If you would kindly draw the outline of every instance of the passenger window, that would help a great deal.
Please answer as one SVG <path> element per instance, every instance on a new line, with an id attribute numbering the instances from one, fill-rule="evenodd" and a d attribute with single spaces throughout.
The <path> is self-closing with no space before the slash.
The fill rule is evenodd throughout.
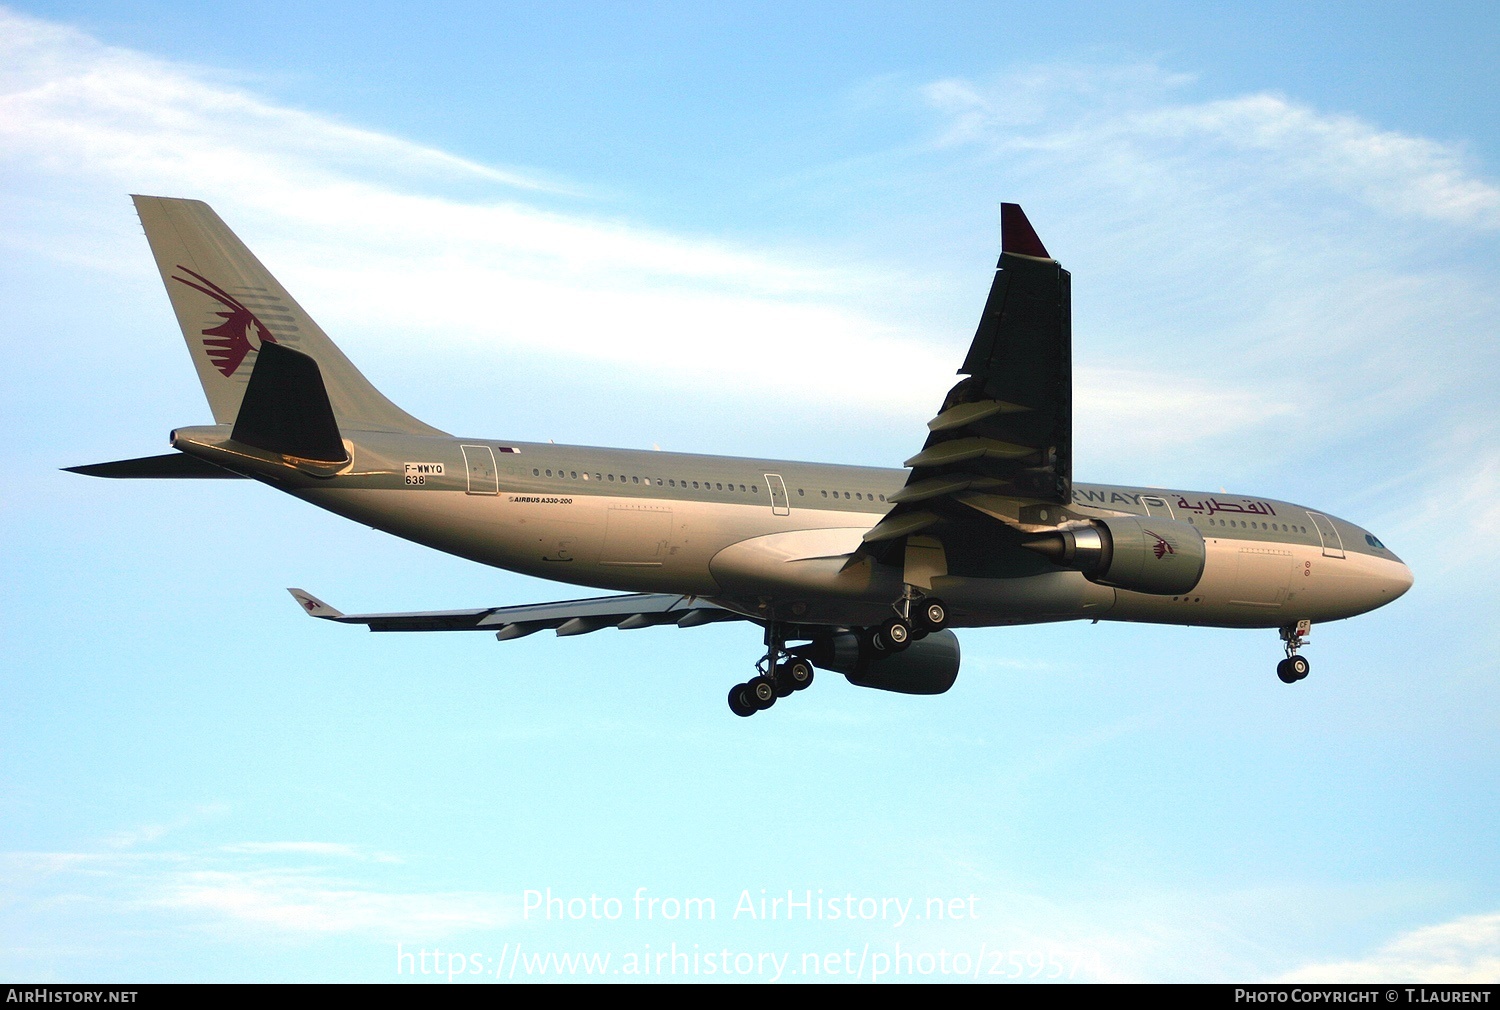
<path id="1" fill-rule="evenodd" d="M 615 475 L 611 473 L 608 477 L 609 481 L 613 482 L 615 479 Z"/>
<path id="2" fill-rule="evenodd" d="M 639 478 L 637 477 L 632 477 L 631 480 L 633 484 L 639 484 Z"/>
<path id="3" fill-rule="evenodd" d="M 575 471 L 570 471 L 570 475 L 572 479 L 578 479 L 578 473 Z"/>
<path id="4" fill-rule="evenodd" d="M 800 488 L 799 487 L 798 492 L 799 496 L 804 496 L 804 490 Z"/>
<path id="5" fill-rule="evenodd" d="M 539 476 L 540 474 L 539 469 L 537 468 L 533 468 L 533 475 L 535 476 Z"/>

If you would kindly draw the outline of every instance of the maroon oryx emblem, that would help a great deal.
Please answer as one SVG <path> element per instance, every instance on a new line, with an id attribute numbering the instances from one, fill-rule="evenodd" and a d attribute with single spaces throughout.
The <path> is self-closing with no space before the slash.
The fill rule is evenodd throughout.
<path id="1" fill-rule="evenodd" d="M 220 325 L 202 330 L 205 349 L 213 365 L 227 378 L 234 374 L 252 349 L 258 349 L 261 344 L 277 342 L 267 327 L 239 300 L 203 276 L 179 264 L 177 269 L 196 279 L 199 283 L 174 275 L 172 279 L 204 293 L 218 302 L 228 310 L 214 313 L 224 320 Z"/>
<path id="2" fill-rule="evenodd" d="M 1167 554 L 1175 554 L 1175 549 L 1167 540 L 1148 530 L 1146 530 L 1147 535 L 1153 538 L 1156 542 L 1152 549 L 1154 554 L 1157 559 L 1161 559 Z"/>

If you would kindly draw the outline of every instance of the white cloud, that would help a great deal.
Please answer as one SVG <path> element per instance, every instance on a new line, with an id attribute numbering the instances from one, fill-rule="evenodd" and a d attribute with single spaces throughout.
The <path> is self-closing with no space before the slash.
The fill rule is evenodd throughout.
<path id="1" fill-rule="evenodd" d="M 243 870 L 189 870 L 170 873 L 155 883 L 156 896 L 149 903 L 174 910 L 207 914 L 214 919 L 289 932 L 334 933 L 356 932 L 422 936 L 500 927 L 514 921 L 512 902 L 499 896 L 472 892 L 390 893 L 308 871 Z"/>
<path id="2" fill-rule="evenodd" d="M 1274 184 L 1311 183 L 1364 201 L 1377 210 L 1486 229 L 1500 228 L 1500 187 L 1473 175 L 1463 148 L 1380 128 L 1355 116 L 1323 112 L 1278 94 L 1264 92 L 1196 103 L 1171 100 L 1193 79 L 1146 64 L 1109 67 L 1052 67 L 1012 73 L 990 87 L 955 78 L 933 82 L 922 89 L 927 100 L 946 117 L 936 142 L 943 145 L 978 143 L 1019 150 L 1060 152 L 1090 147 L 1101 160 L 1122 156 L 1122 147 L 1161 163 L 1207 147 L 1267 156 Z"/>
<path id="3" fill-rule="evenodd" d="M 200 196 L 208 200 L 330 330 L 373 335 L 388 347 L 436 340 L 492 354 L 499 348 L 604 361 L 681 382 L 737 374 L 740 384 L 863 401 L 872 387 L 890 389 L 889 361 L 952 372 L 951 355 L 929 361 L 891 325 L 862 312 L 850 302 L 889 279 L 861 270 L 687 237 L 593 216 L 555 211 L 517 199 L 515 193 L 550 189 L 530 176 L 489 168 L 436 150 L 265 102 L 192 69 L 100 44 L 78 32 L 0 10 L 0 162 L 11 177 L 10 190 L 36 202 L 66 204 L 71 218 L 126 214 L 118 197 L 98 206 L 99 192 Z M 110 258 L 81 249 L 104 240 L 96 229 L 67 237 L 51 212 L 34 244 L 101 265 Z M 455 177 L 501 185 L 484 199 L 438 196 Z M 119 257 L 145 258 L 137 245 Z"/>
<path id="4" fill-rule="evenodd" d="M 1500 981 L 1500 912 L 1462 917 L 1439 925 L 1424 927 L 1405 933 L 1358 960 L 1312 964 L 1295 970 L 1277 980 L 1282 982 L 1359 983 L 1401 983 L 1493 984 Z"/>
<path id="5" fill-rule="evenodd" d="M 1296 412 L 1295 406 L 1283 397 L 1283 391 L 1258 392 L 1219 384 L 1187 374 L 1112 368 L 1078 368 L 1074 374 L 1075 404 L 1075 440 L 1108 442 L 1142 451 L 1214 438 Z"/>
<path id="6" fill-rule="evenodd" d="M 459 372 L 512 379 L 519 357 L 614 369 L 623 389 L 708 391 L 740 410 L 810 406 L 910 424 L 912 443 L 952 380 L 967 333 L 937 328 L 920 300 L 894 310 L 885 291 L 932 288 L 923 256 L 911 253 L 907 269 L 854 264 L 815 251 L 749 247 L 688 237 L 589 211 L 560 211 L 576 188 L 522 170 L 500 169 L 261 99 L 214 73 L 103 45 L 75 30 L 0 10 L 0 178 L 7 193 L 0 242 L 142 278 L 150 266 L 119 194 L 129 190 L 206 197 L 353 356 L 399 374 L 415 346 L 434 349 Z M 943 119 L 941 143 L 1001 150 L 1007 172 L 1024 174 L 1063 237 L 1085 235 L 1059 254 L 1080 260 L 1077 443 L 1111 458 L 1163 446 L 1212 445 L 1230 432 L 1273 438 L 1338 399 L 1318 430 L 1330 435 L 1420 403 L 1442 385 L 1467 324 L 1488 319 L 1481 285 L 1392 270 L 1367 240 L 1387 214 L 1491 228 L 1500 222 L 1499 190 L 1467 171 L 1461 150 L 1262 94 L 1190 104 L 1176 97 L 1191 79 L 1147 65 L 1030 68 L 993 85 L 943 79 L 921 90 Z M 1358 226 L 1304 219 L 1309 180 L 1365 203 Z M 1361 370 L 1331 397 L 1312 387 L 1327 374 Z M 1266 193 L 1291 201 L 1280 217 L 1263 208 Z M 1429 354 L 1404 353 L 1420 325 Z M 966 294 L 977 314 L 984 292 Z"/>
<path id="7" fill-rule="evenodd" d="M 369 853 L 357 846 L 341 843 L 306 841 L 282 841 L 278 842 L 244 842 L 221 847 L 222 852 L 256 855 L 300 854 L 358 860 L 372 860 L 382 862 L 400 862 L 399 858 L 386 853 Z"/>
<path id="8" fill-rule="evenodd" d="M 1500 188 L 1469 174 L 1462 150 L 1431 140 L 1380 129 L 1356 117 L 1323 113 L 1278 95 L 1265 93 L 1160 110 L 1136 116 L 1124 126 L 1145 134 L 1177 139 L 1198 136 L 1241 150 L 1273 153 L 1285 170 L 1332 190 L 1360 198 L 1375 208 L 1456 224 L 1489 229 L 1500 228 Z"/>
<path id="9" fill-rule="evenodd" d="M 166 912 L 177 927 L 288 933 L 404 935 L 421 937 L 500 927 L 516 921 L 516 902 L 512 896 L 469 890 L 423 889 L 400 885 L 411 874 L 395 856 L 340 842 L 236 842 L 208 849 L 134 851 L 16 852 L 0 854 L 0 878 L 6 885 L 11 913 L 40 918 L 49 910 L 70 907 L 99 909 L 115 920 L 144 911 Z"/>

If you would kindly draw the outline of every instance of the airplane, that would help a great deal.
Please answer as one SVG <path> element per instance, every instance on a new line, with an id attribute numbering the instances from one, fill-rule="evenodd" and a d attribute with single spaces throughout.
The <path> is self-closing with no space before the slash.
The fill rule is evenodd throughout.
<path id="1" fill-rule="evenodd" d="M 1073 483 L 1070 274 L 1049 254 L 1019 205 L 1001 204 L 1002 249 L 986 303 L 955 384 L 929 423 L 921 448 L 897 469 L 456 437 L 414 418 L 378 392 L 207 204 L 195 200 L 134 196 L 135 206 L 213 414 L 214 424 L 173 429 L 170 454 L 65 469 L 109 478 L 249 478 L 371 527 L 486 565 L 616 593 L 589 599 L 435 612 L 344 614 L 299 588 L 289 591 L 309 616 L 381 632 L 489 631 L 505 642 L 549 628 L 562 638 L 596 631 L 746 621 L 762 628 L 764 649 L 751 676 L 728 692 L 731 711 L 746 718 L 809 686 L 820 668 L 858 686 L 913 695 L 942 694 L 956 682 L 961 653 L 954 629 L 1080 620 L 1277 629 L 1285 651 L 1276 673 L 1288 685 L 1309 675 L 1303 648 L 1313 623 L 1350 618 L 1392 602 L 1413 585 L 1410 569 L 1371 532 L 1325 512 L 1262 496 Z"/>

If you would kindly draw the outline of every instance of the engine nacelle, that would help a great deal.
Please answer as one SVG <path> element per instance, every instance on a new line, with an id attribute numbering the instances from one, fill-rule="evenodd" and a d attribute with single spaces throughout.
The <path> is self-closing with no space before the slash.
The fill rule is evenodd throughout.
<path id="1" fill-rule="evenodd" d="M 945 693 L 955 684 L 960 664 L 960 649 L 957 637 L 951 630 L 941 630 L 913 642 L 903 651 L 891 654 L 874 654 L 855 633 L 841 633 L 794 650 L 819 667 L 845 674 L 850 683 L 862 687 L 913 695 L 933 695 Z"/>
<path id="2" fill-rule="evenodd" d="M 1206 548 L 1202 535 L 1195 526 L 1168 518 L 1127 516 L 1092 520 L 1086 525 L 1063 530 L 1023 545 L 1051 559 L 1055 564 L 1081 572 L 1090 581 L 1132 591 L 1160 595 L 1179 595 L 1191 592 L 1201 578 L 1206 561 Z"/>

